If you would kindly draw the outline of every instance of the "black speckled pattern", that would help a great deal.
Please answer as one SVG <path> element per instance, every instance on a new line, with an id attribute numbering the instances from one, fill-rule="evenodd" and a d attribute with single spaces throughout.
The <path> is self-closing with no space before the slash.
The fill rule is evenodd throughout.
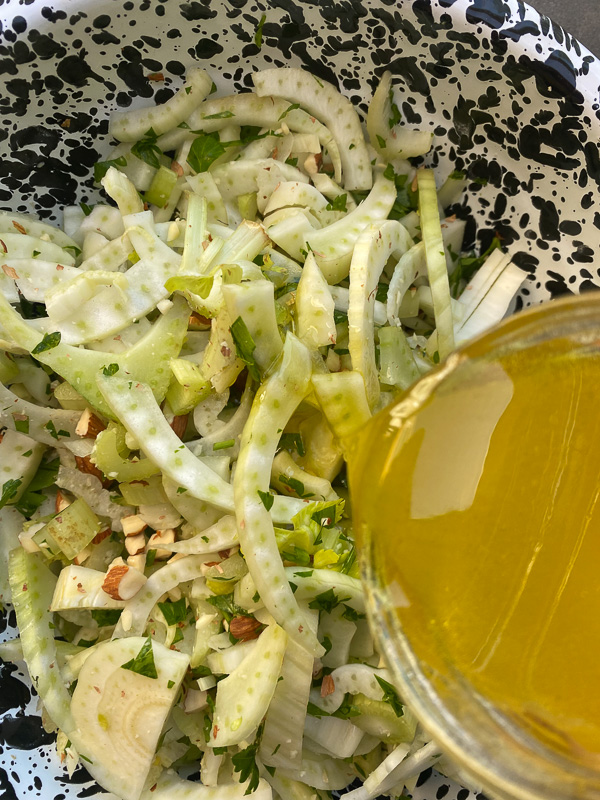
<path id="1" fill-rule="evenodd" d="M 486 246 L 496 231 L 529 278 L 516 305 L 527 305 L 548 297 L 600 288 L 600 151 L 600 68 L 595 58 L 557 24 L 515 0 L 274 0 L 270 5 L 254 0 L 54 0 L 0 0 L 0 207 L 35 212 L 44 218 L 58 219 L 62 205 L 98 199 L 91 177 L 93 163 L 109 152 L 108 118 L 112 111 L 166 100 L 180 84 L 186 67 L 197 62 L 211 71 L 220 88 L 248 90 L 253 69 L 297 64 L 338 85 L 362 109 L 379 73 L 391 69 L 404 121 L 436 131 L 435 146 L 428 159 L 437 169 L 441 181 L 454 168 L 466 169 L 471 180 L 463 201 L 453 209 L 468 221 L 466 245 Z M 93 797 L 99 791 L 82 768 L 67 782 L 37 718 L 36 698 L 30 699 L 22 674 L 3 666 L 0 675 L 0 796 L 8 800 Z M 476 796 L 441 777 L 427 773 L 413 794 L 417 800 L 465 800 Z M 266 16 L 261 50 L 254 43 L 254 32 L 263 12 Z M 164 82 L 150 81 L 149 74 L 163 72 Z M 37 749 L 16 749 L 34 742 Z"/>

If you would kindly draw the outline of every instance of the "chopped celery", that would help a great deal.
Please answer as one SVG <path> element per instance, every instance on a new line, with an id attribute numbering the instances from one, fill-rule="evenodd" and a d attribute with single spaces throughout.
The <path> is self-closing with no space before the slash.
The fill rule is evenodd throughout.
<path id="1" fill-rule="evenodd" d="M 159 473 L 159 468 L 148 458 L 132 459 L 122 456 L 118 449 L 119 433 L 117 427 L 110 427 L 100 432 L 96 438 L 91 456 L 93 462 L 103 474 L 109 478 L 118 480 L 122 483 L 145 480 Z"/>
<path id="2" fill-rule="evenodd" d="M 150 204 L 162 207 L 167 203 L 177 181 L 177 175 L 173 170 L 164 166 L 160 166 L 153 178 L 150 187 L 145 193 L 145 201 Z"/>
<path id="3" fill-rule="evenodd" d="M 75 389 L 67 381 L 63 381 L 56 386 L 53 393 L 55 398 L 63 409 L 84 411 L 88 405 L 87 400 Z"/>
<path id="4" fill-rule="evenodd" d="M 311 379 L 320 407 L 341 444 L 345 446 L 344 440 L 355 432 L 367 422 L 371 415 L 367 398 L 363 377 L 357 371 L 328 374 L 314 374 Z"/>
<path id="5" fill-rule="evenodd" d="M 142 505 L 150 505 L 156 503 L 167 502 L 168 498 L 163 489 L 161 475 L 154 474 L 143 479 L 135 479 L 130 482 L 122 483 L 118 486 L 124 501 L 133 506 Z M 156 472 L 160 472 L 157 468 Z"/>
<path id="6" fill-rule="evenodd" d="M 33 540 L 47 557 L 54 558 L 64 558 L 69 561 L 75 558 L 92 540 L 102 528 L 102 523 L 82 498 L 77 498 L 33 535 Z"/>

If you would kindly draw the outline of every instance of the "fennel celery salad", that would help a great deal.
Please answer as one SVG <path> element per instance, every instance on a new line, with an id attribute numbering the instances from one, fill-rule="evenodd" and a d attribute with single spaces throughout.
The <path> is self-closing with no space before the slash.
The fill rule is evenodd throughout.
<path id="1" fill-rule="evenodd" d="M 370 636 L 354 547 L 344 471 L 344 442 L 353 432 L 455 346 L 502 318 L 524 275 L 498 247 L 480 257 L 461 255 L 464 221 L 443 214 L 465 189 L 465 175 L 453 172 L 437 190 L 432 170 L 413 167 L 410 160 L 430 151 L 433 134 L 402 127 L 389 73 L 383 75 L 369 106 L 365 133 L 354 106 L 332 86 L 300 69 L 271 69 L 253 73 L 255 92 L 218 97 L 208 73 L 193 67 L 181 89 L 162 105 L 115 114 L 110 131 L 119 142 L 109 160 L 96 164 L 96 178 L 112 202 L 65 208 L 63 230 L 22 214 L 0 211 L 0 300 L 2 600 L 13 603 L 21 636 L 0 646 L 2 659 L 25 661 L 41 702 L 44 724 L 57 734 L 58 754 L 70 772 L 81 762 L 102 787 L 121 798 L 322 799 L 360 779 L 347 800 L 401 796 L 440 755 L 401 700 Z M 200 770 L 201 783 L 184 779 L 185 770 Z"/>

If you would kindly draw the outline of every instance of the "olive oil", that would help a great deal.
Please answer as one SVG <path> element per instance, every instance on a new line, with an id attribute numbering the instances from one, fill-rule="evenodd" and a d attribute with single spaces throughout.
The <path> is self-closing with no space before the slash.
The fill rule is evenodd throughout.
<path id="1" fill-rule="evenodd" d="M 474 690 L 507 717 L 549 745 L 592 764 L 600 753 L 600 408 L 600 350 L 592 338 L 578 347 L 568 338 L 540 338 L 524 347 L 509 346 L 488 350 L 484 339 L 452 358 L 442 373 L 375 417 L 363 432 L 351 463 L 351 487 L 358 540 L 369 543 L 376 570 L 414 654 L 432 675 L 460 674 Z M 514 340 L 520 323 L 512 322 Z"/>

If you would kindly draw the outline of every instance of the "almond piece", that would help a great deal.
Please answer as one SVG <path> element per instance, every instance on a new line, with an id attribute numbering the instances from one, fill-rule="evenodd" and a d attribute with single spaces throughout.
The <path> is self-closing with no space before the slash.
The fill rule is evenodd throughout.
<path id="1" fill-rule="evenodd" d="M 143 553 L 135 555 L 130 555 L 127 559 L 127 565 L 132 568 L 137 570 L 143 574 L 145 568 L 146 560 L 146 555 Z"/>
<path id="2" fill-rule="evenodd" d="M 138 535 L 144 531 L 147 526 L 143 519 L 138 515 L 128 515 L 121 518 L 121 522 L 124 533 L 126 537 Z"/>
<path id="3" fill-rule="evenodd" d="M 150 537 L 146 546 L 146 553 L 150 550 L 155 550 L 155 560 L 164 560 L 170 558 L 173 552 L 159 548 L 161 544 L 170 544 L 175 542 L 175 533 L 174 529 L 166 529 L 164 530 L 159 530 Z"/>
<path id="4" fill-rule="evenodd" d="M 230 633 L 236 638 L 241 641 L 247 641 L 258 638 L 262 625 L 259 621 L 252 617 L 246 616 L 236 616 L 231 619 L 229 626 Z"/>
<path id="5" fill-rule="evenodd" d="M 112 531 L 111 528 L 107 528 L 97 534 L 92 540 L 92 544 L 98 544 L 111 535 Z"/>
<path id="6" fill-rule="evenodd" d="M 118 558 L 112 562 L 107 572 L 102 588 L 111 598 L 118 600 L 130 600 L 142 587 L 146 583 L 147 579 L 142 573 L 124 563 L 122 559 Z"/>
<path id="7" fill-rule="evenodd" d="M 127 552 L 131 555 L 137 555 L 143 552 L 146 545 L 146 541 L 145 537 L 143 533 L 139 533 L 139 534 L 126 537 L 125 541 L 125 545 Z"/>
<path id="8" fill-rule="evenodd" d="M 83 412 L 77 424 L 76 429 L 77 435 L 87 438 L 96 438 L 99 433 L 106 429 L 106 425 L 87 407 Z"/>
<path id="9" fill-rule="evenodd" d="M 67 508 L 72 502 L 59 490 L 57 492 L 55 502 L 55 513 L 58 514 Z"/>
<path id="10" fill-rule="evenodd" d="M 90 456 L 75 456 L 76 465 L 78 470 L 83 473 L 93 475 L 101 481 L 104 488 L 112 482 L 105 477 L 105 476 L 92 462 Z"/>
<path id="11" fill-rule="evenodd" d="M 176 435 L 181 439 L 186 431 L 188 420 L 189 414 L 174 416 L 170 424 L 170 426 Z"/>
<path id="12" fill-rule="evenodd" d="M 335 683 L 333 678 L 329 674 L 324 676 L 322 681 L 321 688 L 321 697 L 326 697 L 331 694 L 335 691 Z"/>

